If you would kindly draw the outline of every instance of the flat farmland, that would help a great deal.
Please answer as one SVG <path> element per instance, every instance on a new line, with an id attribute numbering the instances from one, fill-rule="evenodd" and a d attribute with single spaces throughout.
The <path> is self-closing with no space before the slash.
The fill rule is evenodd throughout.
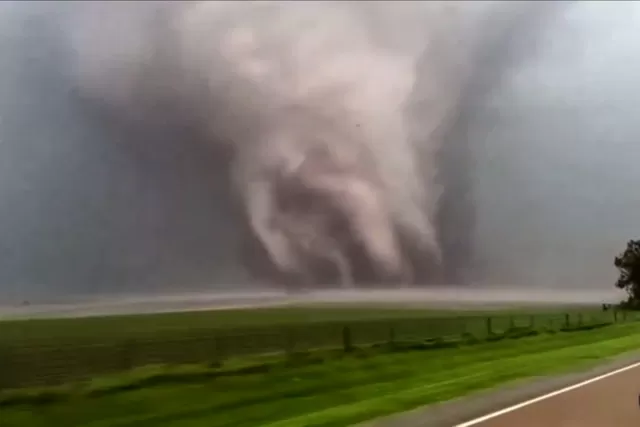
<path id="1" fill-rule="evenodd" d="M 133 315 L 0 321 L 0 388 L 8 388 L 53 385 L 153 364 L 220 363 L 239 358 L 275 354 L 289 354 L 325 349 L 369 346 L 399 342 L 419 342 L 450 337 L 472 337 L 482 339 L 511 329 L 554 330 L 585 325 L 623 321 L 624 313 L 604 312 L 598 307 L 515 308 L 489 311 L 475 310 L 441 310 L 373 305 L 321 305 L 183 312 Z"/>

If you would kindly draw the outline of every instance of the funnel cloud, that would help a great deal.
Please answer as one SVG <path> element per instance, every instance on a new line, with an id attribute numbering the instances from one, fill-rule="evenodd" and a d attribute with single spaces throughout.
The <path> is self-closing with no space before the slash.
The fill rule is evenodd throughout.
<path id="1" fill-rule="evenodd" d="M 461 77 L 440 68 L 441 61 L 429 63 L 422 72 L 432 75 L 432 84 L 446 74 L 448 88 L 428 88 L 417 101 L 431 105 L 431 122 L 421 122 L 421 147 L 412 141 L 407 126 L 407 105 L 415 85 L 418 60 L 430 47 L 444 41 L 443 17 L 447 26 L 467 31 L 461 10 L 463 3 L 289 2 L 194 2 L 182 4 L 89 4 L 73 14 L 70 35 L 74 56 L 73 78 L 81 95 L 134 115 L 159 102 L 179 102 L 195 116 L 208 143 L 228 146 L 233 186 L 250 229 L 280 281 L 315 285 L 320 280 L 348 285 L 361 281 L 406 283 L 413 278 L 412 266 L 405 261 L 400 236 L 409 236 L 426 263 L 438 264 L 441 256 L 433 220 L 439 194 L 433 158 L 441 142 L 433 133 L 454 106 Z M 114 32 L 114 22 L 124 22 L 123 27 Z"/>
<path id="2" fill-rule="evenodd" d="M 547 79 L 563 88 L 561 59 L 547 55 L 573 43 L 597 25 L 597 10 L 631 22 L 616 10 L 633 6 L 572 2 L 417 1 L 413 2 L 251 2 L 94 2 L 4 2 L 0 11 L 0 50 L 4 72 L 0 80 L 0 230 L 3 234 L 0 285 L 8 295 L 138 291 L 254 285 L 293 288 L 394 286 L 470 282 L 562 286 L 582 283 L 592 273 L 566 272 L 552 235 L 537 227 L 551 212 L 564 219 L 562 194 L 540 184 L 542 177 L 557 174 L 567 183 L 574 171 L 563 169 L 562 151 L 538 140 L 531 128 L 543 129 L 547 141 L 563 139 L 579 114 L 595 114 L 579 105 L 562 111 L 556 122 L 538 110 L 553 103 L 527 87 Z M 557 160 L 554 172 L 535 169 L 537 160 L 547 156 Z M 585 148 L 575 149 L 582 165 L 588 164 Z M 576 73 L 589 74 L 587 60 Z M 620 228 L 614 240 L 627 238 Z M 549 40 L 559 37 L 561 41 L 550 47 Z M 561 218 L 549 223 L 562 228 Z M 542 207 L 527 207 L 532 199 Z"/>

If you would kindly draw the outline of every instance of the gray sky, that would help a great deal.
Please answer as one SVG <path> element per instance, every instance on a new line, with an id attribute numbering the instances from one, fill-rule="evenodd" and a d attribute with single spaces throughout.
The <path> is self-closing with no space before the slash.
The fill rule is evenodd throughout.
<path id="1" fill-rule="evenodd" d="M 209 153 L 178 147 L 170 142 L 183 136 L 180 132 L 143 135 L 163 149 L 137 152 L 130 143 L 142 136 L 120 127 L 92 121 L 83 116 L 83 108 L 68 101 L 66 81 L 53 70 L 68 58 L 55 47 L 40 43 L 32 20 L 28 38 L 16 39 L 18 20 L 1 20 L 0 85 L 0 286 L 9 294 L 85 292 L 89 289 L 125 291 L 165 290 L 179 283 L 197 287 L 243 280 L 237 260 L 238 221 L 225 195 L 228 183 L 207 165 Z M 640 205 L 640 196 L 634 190 L 640 177 L 636 164 L 639 127 L 637 94 L 640 90 L 640 61 L 635 53 L 640 39 L 640 2 L 587 2 L 568 3 L 534 32 L 529 46 L 513 48 L 523 49 L 474 108 L 467 133 L 473 153 L 477 227 L 473 251 L 485 282 L 523 286 L 608 287 L 615 279 L 612 259 L 638 231 L 640 221 L 635 214 Z"/>
<path id="2" fill-rule="evenodd" d="M 471 142 L 478 165 L 477 178 L 478 231 L 477 254 L 486 263 L 489 280 L 522 284 L 589 286 L 596 287 L 612 283 L 616 273 L 612 266 L 613 256 L 623 249 L 627 239 L 637 237 L 640 224 L 636 213 L 640 206 L 640 194 L 636 190 L 640 177 L 637 161 L 640 151 L 638 136 L 640 129 L 638 95 L 640 88 L 640 63 L 635 52 L 640 41 L 640 4 L 636 2 L 594 2 L 573 2 L 539 31 L 536 52 L 512 67 L 479 108 L 470 132 L 478 137 Z"/>

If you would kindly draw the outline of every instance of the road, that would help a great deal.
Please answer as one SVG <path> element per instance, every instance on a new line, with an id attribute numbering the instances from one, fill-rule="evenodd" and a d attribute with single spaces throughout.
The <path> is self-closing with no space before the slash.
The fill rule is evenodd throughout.
<path id="1" fill-rule="evenodd" d="M 470 421 L 459 424 L 455 427 L 601 427 L 640 427 L 640 362 L 579 383 L 489 414 Z"/>
<path id="2" fill-rule="evenodd" d="M 640 351 L 625 354 L 583 371 L 573 372 L 562 375 L 544 376 L 473 394 L 466 397 L 431 405 L 411 411 L 393 415 L 361 424 L 359 427 L 636 427 L 640 426 L 640 409 L 638 399 L 640 391 Z"/>

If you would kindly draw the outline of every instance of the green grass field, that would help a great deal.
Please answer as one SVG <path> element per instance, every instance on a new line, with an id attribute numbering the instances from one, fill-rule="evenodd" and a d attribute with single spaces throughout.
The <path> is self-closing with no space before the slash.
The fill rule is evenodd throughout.
<path id="1" fill-rule="evenodd" d="M 637 349 L 640 345 L 640 322 L 613 325 L 591 330 L 575 332 L 545 333 L 527 338 L 509 339 L 450 348 L 393 352 L 372 351 L 325 358 L 322 363 L 298 365 L 272 364 L 271 369 L 226 376 L 206 375 L 214 369 L 202 365 L 173 370 L 174 375 L 165 375 L 164 381 L 141 383 L 126 392 L 109 384 L 136 384 L 135 378 L 158 374 L 162 368 L 147 368 L 146 372 L 141 372 L 98 380 L 61 391 L 67 398 L 50 404 L 16 404 L 0 406 L 0 424 L 4 427 L 103 427 L 193 427 L 240 426 L 283 427 L 314 426 L 318 427 L 345 426 L 384 415 L 460 396 L 523 378 L 583 368 L 598 361 Z"/>
<path id="2" fill-rule="evenodd" d="M 478 337 L 520 326 L 544 327 L 554 329 L 569 325 L 612 320 L 613 313 L 583 308 L 564 313 L 555 308 L 544 311 L 518 310 L 495 312 L 461 312 L 355 306 L 324 307 L 320 306 L 179 313 L 147 315 L 5 321 L 0 322 L 0 389 L 57 384 L 157 363 L 196 363 L 225 361 L 234 358 L 271 353 L 296 352 L 329 347 L 342 347 L 346 327 L 353 345 L 368 345 L 396 340 L 413 341 L 444 336 L 470 334 Z"/>

